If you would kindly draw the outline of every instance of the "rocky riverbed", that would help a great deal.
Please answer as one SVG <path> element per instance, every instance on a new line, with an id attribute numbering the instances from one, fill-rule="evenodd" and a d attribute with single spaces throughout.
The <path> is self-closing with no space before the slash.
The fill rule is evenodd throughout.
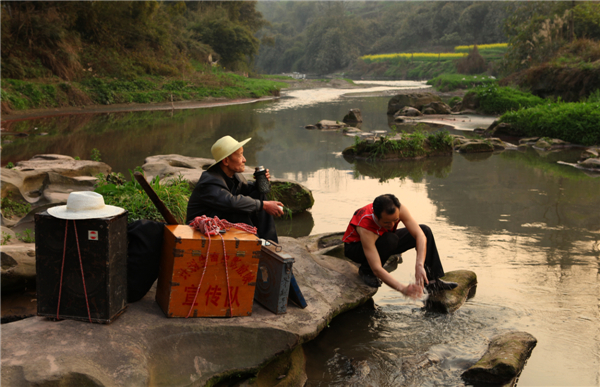
<path id="1" fill-rule="evenodd" d="M 2 250 L 2 300 L 12 294 L 11 300 L 28 304 L 25 312 L 4 321 L 20 320 L 3 325 L 2 356 L 2 383 L 6 385 L 24 385 L 58 383 L 64 386 L 79 386 L 85 384 L 105 386 L 171 385 L 175 386 L 204 385 L 236 375 L 268 377 L 281 367 L 289 370 L 295 367 L 292 363 L 303 357 L 296 352 L 301 344 L 316 337 L 336 315 L 365 303 L 378 291 L 365 285 L 359 277 L 356 264 L 335 255 L 333 249 L 340 250 L 340 234 L 326 234 L 295 239 L 286 237 L 279 239 L 283 251 L 295 258 L 294 273 L 308 306 L 304 309 L 290 303 L 285 314 L 277 316 L 254 302 L 252 316 L 235 318 L 167 318 L 155 302 L 156 284 L 142 300 L 129 304 L 125 312 L 109 325 L 92 324 L 73 320 L 53 321 L 44 317 L 26 316 L 35 314 L 35 244 L 13 241 Z M 3 192 L 30 203 L 34 209 L 21 220 L 3 219 L 3 233 L 11 233 L 15 227 L 34 227 L 31 214 L 65 202 L 70 191 L 93 189 L 94 173 L 110 171 L 110 167 L 103 163 L 57 155 L 44 155 L 17 164 L 15 169 L 2 176 Z M 191 182 L 197 180 L 206 165 L 214 160 L 188 158 L 177 155 L 149 157 L 144 166 L 148 178 L 159 175 L 165 179 L 180 173 Z M 290 385 L 302 385 L 306 379 L 301 368 L 290 377 Z M 457 308 L 466 300 L 462 298 L 451 308 Z"/>

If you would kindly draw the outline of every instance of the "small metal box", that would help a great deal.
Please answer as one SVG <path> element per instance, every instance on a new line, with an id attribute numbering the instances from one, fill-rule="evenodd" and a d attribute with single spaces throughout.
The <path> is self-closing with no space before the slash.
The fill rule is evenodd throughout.
<path id="1" fill-rule="evenodd" d="M 35 215 L 37 291 L 37 315 L 63 319 L 75 319 L 100 323 L 110 323 L 127 308 L 127 212 L 113 217 L 93 219 L 67 220 L 56 218 L 45 211 Z M 82 271 L 85 279 L 85 291 L 82 277 Z M 78 244 L 81 255 L 81 267 L 79 257 Z M 65 244 L 65 233 L 67 229 L 67 238 Z M 77 239 L 75 233 L 75 226 L 77 231 Z"/>
<path id="2" fill-rule="evenodd" d="M 278 253 L 274 251 L 272 247 L 262 246 L 255 293 L 255 300 L 257 301 L 267 309 L 276 314 L 282 314 L 286 313 L 288 300 L 290 289 L 290 282 L 293 275 L 292 270 L 292 266 L 295 260 L 288 253 Z"/>

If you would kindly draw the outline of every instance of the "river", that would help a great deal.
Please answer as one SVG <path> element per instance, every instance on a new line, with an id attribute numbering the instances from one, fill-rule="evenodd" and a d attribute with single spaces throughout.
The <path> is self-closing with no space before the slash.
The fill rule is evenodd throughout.
<path id="1" fill-rule="evenodd" d="M 2 165 L 45 153 L 57 153 L 88 158 L 93 148 L 100 150 L 102 160 L 123 174 L 144 162 L 146 156 L 171 153 L 208 158 L 213 141 L 228 133 L 239 140 L 253 137 L 244 149 L 249 165 L 265 165 L 274 177 L 297 180 L 312 190 L 316 202 L 311 211 L 277 223 L 280 235 L 299 236 L 344 230 L 352 213 L 381 193 L 394 193 L 420 223 L 428 224 L 434 232 L 445 271 L 464 269 L 475 271 L 479 283 L 476 296 L 451 316 L 423 312 L 421 303 L 406 299 L 383 285 L 374 298 L 375 307 L 368 305 L 336 317 L 318 338 L 306 344 L 308 386 L 351 385 L 396 386 L 461 386 L 460 373 L 482 355 L 490 337 L 505 330 L 523 330 L 539 340 L 520 378 L 518 386 L 596 386 L 600 384 L 600 215 L 599 180 L 555 161 L 575 162 L 580 151 L 546 153 L 509 151 L 494 154 L 462 155 L 393 163 L 352 163 L 341 157 L 341 151 L 355 141 L 337 132 L 322 132 L 303 128 L 322 119 L 341 120 L 350 108 L 360 108 L 364 119 L 362 130 L 389 130 L 386 112 L 388 97 L 366 97 L 364 93 L 399 87 L 397 82 L 362 91 L 331 89 L 289 91 L 276 101 L 198 110 L 88 114 L 51 117 L 8 123 L 11 131 L 31 134 L 27 137 L 2 137 Z M 415 254 L 409 251 L 394 275 L 402 282 L 410 282 L 413 274 Z M 425 354 L 434 361 L 415 371 L 403 372 L 403 366 Z M 354 364 L 359 364 L 365 376 L 358 378 Z M 407 82 L 404 87 L 423 87 L 420 83 Z"/>

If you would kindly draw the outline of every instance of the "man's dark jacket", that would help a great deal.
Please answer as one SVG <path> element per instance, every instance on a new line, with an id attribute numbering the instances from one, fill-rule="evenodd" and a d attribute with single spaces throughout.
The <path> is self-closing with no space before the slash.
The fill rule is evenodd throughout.
<path id="1" fill-rule="evenodd" d="M 256 188 L 254 182 L 248 182 L 243 175 L 236 173 L 232 179 L 227 177 L 218 164 L 203 173 L 195 187 L 188 204 L 187 211 L 186 223 L 190 223 L 198 216 L 205 215 L 210 218 L 217 216 L 221 219 L 225 219 L 233 223 L 244 223 L 256 226 L 252 221 L 251 216 L 258 213 L 262 210 L 262 200 L 258 199 L 261 195 Z M 230 186 L 228 186 L 227 180 L 229 180 Z"/>

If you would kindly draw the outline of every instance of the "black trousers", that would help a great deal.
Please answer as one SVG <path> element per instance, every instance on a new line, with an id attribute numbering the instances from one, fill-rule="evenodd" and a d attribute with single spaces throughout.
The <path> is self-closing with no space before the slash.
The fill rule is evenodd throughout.
<path id="1" fill-rule="evenodd" d="M 399 254 L 416 247 L 416 241 L 405 227 L 392 232 L 387 232 L 378 238 L 375 245 L 380 257 L 382 266 L 385 264 L 390 256 L 395 254 Z M 432 231 L 427 225 L 419 225 L 427 238 L 427 248 L 424 266 L 428 280 L 433 280 L 444 276 L 444 272 L 437 249 Z M 345 256 L 357 263 L 361 264 L 361 271 L 368 273 L 373 273 L 367 261 L 361 242 L 353 242 L 351 243 L 345 243 Z"/>

